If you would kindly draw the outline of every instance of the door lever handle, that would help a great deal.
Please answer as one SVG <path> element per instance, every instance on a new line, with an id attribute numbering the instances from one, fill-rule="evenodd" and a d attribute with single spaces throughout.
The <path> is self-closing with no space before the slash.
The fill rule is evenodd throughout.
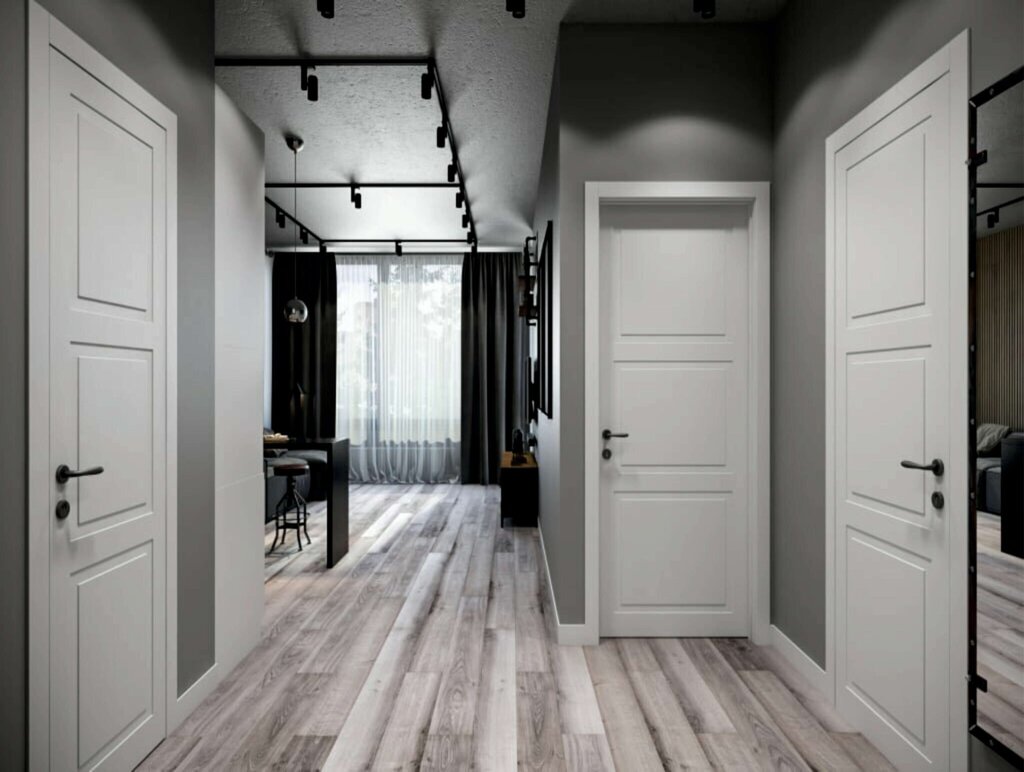
<path id="1" fill-rule="evenodd" d="M 614 433 L 608 429 L 604 429 L 602 433 L 603 439 L 607 441 L 614 438 L 628 438 L 630 434 L 626 433 Z"/>
<path id="2" fill-rule="evenodd" d="M 926 465 L 917 463 L 909 460 L 905 460 L 901 461 L 901 466 L 907 469 L 925 471 L 931 471 L 937 477 L 943 476 L 945 467 L 942 459 L 934 459 L 931 463 Z"/>
<path id="3" fill-rule="evenodd" d="M 55 477 L 58 484 L 66 484 L 70 479 L 75 478 L 89 476 L 94 476 L 104 473 L 104 467 L 98 466 L 83 470 L 72 470 L 66 465 L 61 464 L 56 470 Z"/>

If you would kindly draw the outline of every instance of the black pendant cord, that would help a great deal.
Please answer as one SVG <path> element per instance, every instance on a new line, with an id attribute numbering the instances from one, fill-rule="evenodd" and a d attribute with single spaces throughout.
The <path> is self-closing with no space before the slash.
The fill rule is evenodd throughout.
<path id="1" fill-rule="evenodd" d="M 293 188 L 293 212 L 295 212 L 295 218 L 293 221 L 293 229 L 295 250 L 293 256 L 293 299 L 297 299 L 297 274 L 298 236 L 298 227 L 297 192 L 297 188 Z M 297 181 L 297 149 L 293 147 L 293 181 Z"/>

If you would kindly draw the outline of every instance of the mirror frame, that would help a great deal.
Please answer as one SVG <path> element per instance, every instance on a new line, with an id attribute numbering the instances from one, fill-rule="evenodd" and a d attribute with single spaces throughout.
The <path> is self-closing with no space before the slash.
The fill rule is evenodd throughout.
<path id="1" fill-rule="evenodd" d="M 975 471 L 977 463 L 976 420 L 976 339 L 977 288 L 975 279 L 977 263 L 977 184 L 978 168 L 985 163 L 984 149 L 977 149 L 978 108 L 1010 89 L 1024 82 L 1024 67 L 1020 67 L 983 90 L 969 100 L 969 193 L 968 334 L 969 387 L 968 392 L 969 481 L 968 520 L 968 637 L 968 712 L 969 732 L 1008 761 L 1016 765 L 1024 764 L 1024 759 L 977 723 L 977 693 L 985 681 L 977 675 L 977 477 Z"/>

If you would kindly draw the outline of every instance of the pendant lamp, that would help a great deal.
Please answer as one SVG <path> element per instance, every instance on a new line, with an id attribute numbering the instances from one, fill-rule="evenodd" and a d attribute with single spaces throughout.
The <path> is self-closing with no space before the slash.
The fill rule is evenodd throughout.
<path id="1" fill-rule="evenodd" d="M 298 232 L 297 187 L 297 156 L 304 146 L 303 139 L 290 135 L 286 137 L 286 142 L 289 148 L 293 153 L 293 209 L 294 215 L 295 249 L 293 255 L 293 298 L 286 303 L 284 310 L 285 319 L 290 323 L 299 324 L 306 322 L 308 315 L 308 309 L 305 303 L 297 297 L 297 278 L 298 246 L 299 236 Z"/>

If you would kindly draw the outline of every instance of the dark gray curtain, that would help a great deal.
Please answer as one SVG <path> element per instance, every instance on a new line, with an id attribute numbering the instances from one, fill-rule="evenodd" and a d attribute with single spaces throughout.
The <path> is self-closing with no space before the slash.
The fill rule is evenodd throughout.
<path id="1" fill-rule="evenodd" d="M 271 407 L 272 429 L 296 437 L 334 437 L 336 422 L 337 314 L 337 283 L 335 255 L 277 253 L 274 258 L 272 288 L 272 384 Z M 289 323 L 284 316 L 285 303 L 296 296 L 307 304 L 309 315 L 304 324 Z"/>
<path id="2" fill-rule="evenodd" d="M 463 263 L 462 282 L 462 439 L 461 466 L 463 483 L 497 484 L 502 451 L 511 449 L 512 434 L 515 428 L 525 429 L 525 362 L 528 326 L 518 316 L 517 278 L 524 270 L 522 253 L 481 253 L 476 256 L 466 255 Z"/>

